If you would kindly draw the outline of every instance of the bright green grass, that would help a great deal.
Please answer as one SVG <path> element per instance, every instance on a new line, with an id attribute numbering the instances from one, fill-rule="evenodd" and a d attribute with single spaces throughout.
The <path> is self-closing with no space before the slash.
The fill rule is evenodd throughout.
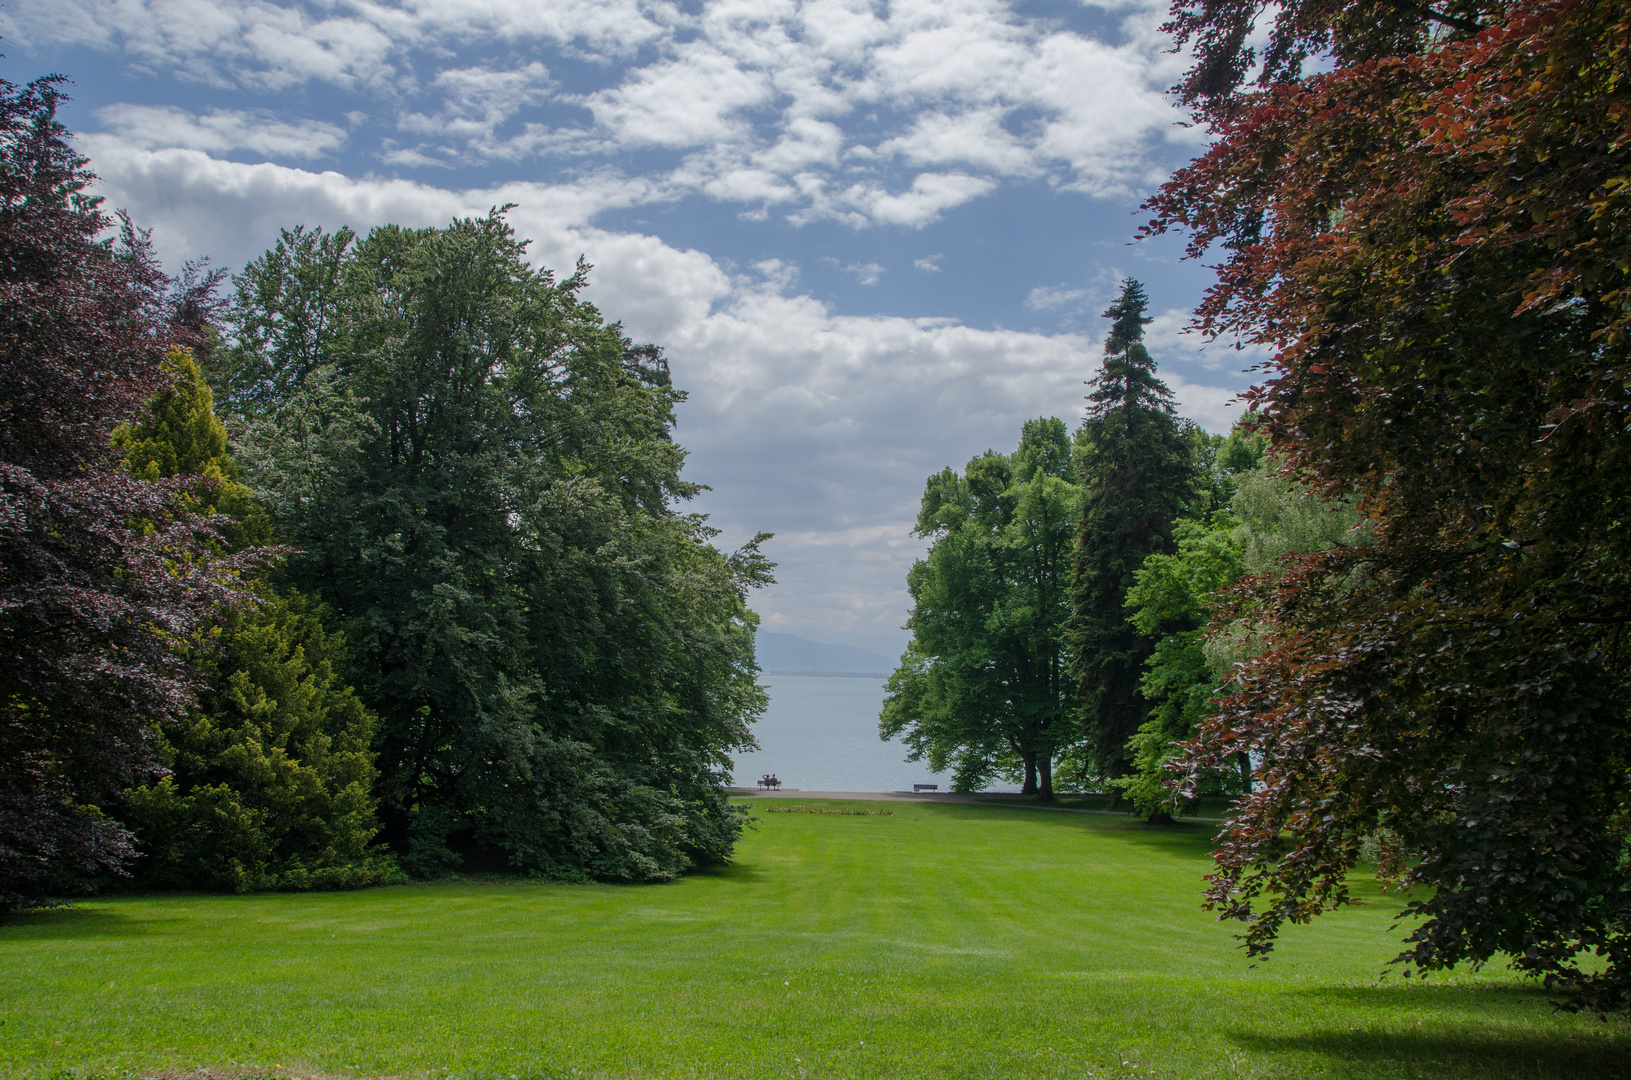
<path id="1" fill-rule="evenodd" d="M 17 918 L 0 927 L 0 1076 L 246 1066 L 286 1075 L 720 1077 L 1594 1077 L 1631 1076 L 1631 1027 L 1555 1013 L 1537 990 L 1498 971 L 1436 979 L 1425 985 L 1375 977 L 1397 948 L 1396 900 L 1362 888 L 1365 904 L 1293 930 L 1269 964 L 1248 969 L 1228 931 L 1198 907 L 1208 827 L 1159 831 L 1115 817 L 940 804 L 890 804 L 890 816 L 765 813 L 730 869 L 656 887 L 457 883 L 316 895 L 122 897 Z"/>

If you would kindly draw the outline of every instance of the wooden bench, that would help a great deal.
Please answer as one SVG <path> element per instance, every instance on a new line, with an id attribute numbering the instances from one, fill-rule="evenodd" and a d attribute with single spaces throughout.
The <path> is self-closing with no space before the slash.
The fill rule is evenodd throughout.
<path id="1" fill-rule="evenodd" d="M 761 779 L 758 783 L 759 788 L 767 790 L 771 789 L 775 789 L 779 790 L 781 783 L 778 779 Z"/>
<path id="2" fill-rule="evenodd" d="M 914 793 L 926 791 L 938 791 L 938 784 L 933 784 L 915 783 L 913 786 Z"/>

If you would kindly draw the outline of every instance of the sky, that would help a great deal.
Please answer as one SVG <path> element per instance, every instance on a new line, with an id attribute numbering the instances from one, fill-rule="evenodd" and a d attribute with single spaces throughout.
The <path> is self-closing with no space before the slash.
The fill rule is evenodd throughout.
<path id="1" fill-rule="evenodd" d="M 1165 94 L 1186 64 L 1159 32 L 1165 2 L 1057 0 L 334 0 L 11 0 L 0 12 L 0 76 L 17 84 L 53 71 L 73 81 L 64 115 L 111 208 L 127 209 L 172 270 L 196 257 L 236 271 L 293 226 L 438 225 L 503 204 L 534 262 L 568 272 L 580 256 L 594 266 L 585 295 L 634 340 L 662 345 L 688 401 L 680 407 L 676 438 L 690 451 L 685 476 L 711 488 L 696 500 L 728 549 L 764 530 L 779 582 L 752 598 L 765 629 L 898 655 L 907 639 L 906 571 L 927 545 L 911 533 L 926 477 L 989 450 L 1012 451 L 1024 420 L 1050 414 L 1076 424 L 1102 352 L 1103 311 L 1127 276 L 1145 283 L 1155 317 L 1146 340 L 1184 415 L 1212 431 L 1227 431 L 1259 355 L 1182 332 L 1212 276 L 1172 238 L 1134 242 L 1141 201 L 1205 145 Z"/>

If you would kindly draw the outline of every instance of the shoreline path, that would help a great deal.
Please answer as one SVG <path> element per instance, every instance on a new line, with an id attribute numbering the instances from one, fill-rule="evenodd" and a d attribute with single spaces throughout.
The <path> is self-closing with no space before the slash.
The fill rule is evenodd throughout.
<path id="1" fill-rule="evenodd" d="M 822 791 L 784 788 L 770 790 L 731 786 L 726 789 L 732 797 L 775 799 L 797 798 L 842 801 L 908 801 L 971 804 L 1043 811 L 1133 817 L 1126 811 L 1043 805 L 1015 796 L 964 793 L 916 792 L 897 791 L 893 792 Z M 1222 819 L 1184 816 L 1176 820 L 1183 822 L 1202 822 L 1221 823 Z"/>

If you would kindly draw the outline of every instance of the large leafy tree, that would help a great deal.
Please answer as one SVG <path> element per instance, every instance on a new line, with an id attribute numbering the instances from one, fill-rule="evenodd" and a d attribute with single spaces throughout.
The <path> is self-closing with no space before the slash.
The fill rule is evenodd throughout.
<path id="1" fill-rule="evenodd" d="M 1147 713 L 1139 685 L 1153 645 L 1128 619 L 1124 604 L 1138 569 L 1150 554 L 1172 551 L 1172 527 L 1195 496 L 1197 478 L 1190 441 L 1176 416 L 1171 392 L 1156 374 L 1156 365 L 1142 341 L 1148 300 L 1139 282 L 1127 280 L 1117 301 L 1103 313 L 1111 322 L 1102 369 L 1090 383 L 1087 416 L 1077 437 L 1083 506 L 1074 564 L 1073 605 L 1070 640 L 1079 687 L 1087 769 L 1103 780 L 1121 776 L 1132 769 L 1127 744 Z"/>
<path id="2" fill-rule="evenodd" d="M 133 853 L 128 833 L 101 811 L 125 785 L 154 774 L 150 725 L 180 718 L 191 704 L 198 679 L 180 651 L 242 595 L 233 571 L 255 557 L 216 558 L 210 520 L 188 505 L 182 484 L 131 474 L 110 438 L 116 426 L 134 420 L 172 377 L 163 364 L 173 347 L 199 342 L 214 280 L 210 275 L 177 283 L 163 276 L 141 235 L 126 222 L 111 241 L 99 238 L 114 225 L 86 190 L 92 179 L 55 115 L 63 99 L 55 78 L 20 87 L 0 79 L 0 909 L 34 904 L 108 871 L 120 872 Z"/>
<path id="3" fill-rule="evenodd" d="M 914 603 L 908 624 L 914 636 L 891 682 L 879 726 L 884 738 L 903 736 L 915 760 L 926 757 L 937 771 L 952 767 L 956 790 L 978 790 L 996 776 L 1020 778 L 1024 793 L 1052 797 L 1054 760 L 1074 738 L 1074 684 L 1067 671 L 1063 634 L 1069 618 L 1069 573 L 1079 505 L 1069 435 L 1063 422 L 1052 418 L 1027 422 L 1015 455 L 988 453 L 971 461 L 961 477 L 949 468 L 929 479 L 920 511 L 917 534 L 935 539 L 927 556 L 915 564 L 907 581 Z"/>
<path id="4" fill-rule="evenodd" d="M 1622 3 L 1545 0 L 1444 4 L 1286 2 L 1259 86 L 1243 87 L 1245 26 L 1255 6 L 1206 2 L 1177 6 L 1173 27 L 1199 45 L 1199 65 L 1183 88 L 1217 137 L 1212 150 L 1174 178 L 1155 201 L 1155 229 L 1188 228 L 1195 254 L 1218 245 L 1225 258 L 1199 317 L 1205 327 L 1275 346 L 1274 372 L 1255 399 L 1277 452 L 1330 494 L 1355 494 L 1374 525 L 1374 544 L 1305 558 L 1279 580 L 1242 587 L 1238 603 L 1264 617 L 1263 653 L 1243 667 L 1193 755 L 1197 769 L 1246 751 L 1265 763 L 1220 846 L 1211 902 L 1246 924 L 1250 950 L 1267 951 L 1280 927 L 1346 901 L 1345 878 L 1366 832 L 1384 826 L 1411 855 L 1403 884 L 1418 887 L 1410 908 L 1420 919 L 1400 960 L 1426 970 L 1503 954 L 1597 1009 L 1631 1006 L 1631 880 L 1626 847 L 1631 721 L 1621 633 L 1631 607 L 1627 446 L 1628 230 L 1631 11 Z M 1303 78 L 1302 58 L 1329 48 L 1335 69 Z"/>
<path id="5" fill-rule="evenodd" d="M 769 577 L 755 544 L 728 558 L 713 548 L 705 522 L 674 509 L 697 489 L 679 477 L 684 451 L 669 438 L 677 392 L 656 349 L 633 347 L 580 296 L 585 269 L 563 281 L 530 267 L 500 212 L 440 229 L 379 228 L 358 242 L 349 235 L 292 231 L 237 279 L 232 347 L 214 373 L 240 429 L 248 481 L 271 507 L 282 534 L 302 549 L 287 573 L 346 620 L 358 690 L 378 715 L 384 833 L 416 874 L 488 864 L 553 875 L 656 881 L 728 855 L 741 827 L 723 792 L 731 750 L 753 744 L 748 726 L 765 704 L 752 659 L 753 622 L 744 593 Z"/>

